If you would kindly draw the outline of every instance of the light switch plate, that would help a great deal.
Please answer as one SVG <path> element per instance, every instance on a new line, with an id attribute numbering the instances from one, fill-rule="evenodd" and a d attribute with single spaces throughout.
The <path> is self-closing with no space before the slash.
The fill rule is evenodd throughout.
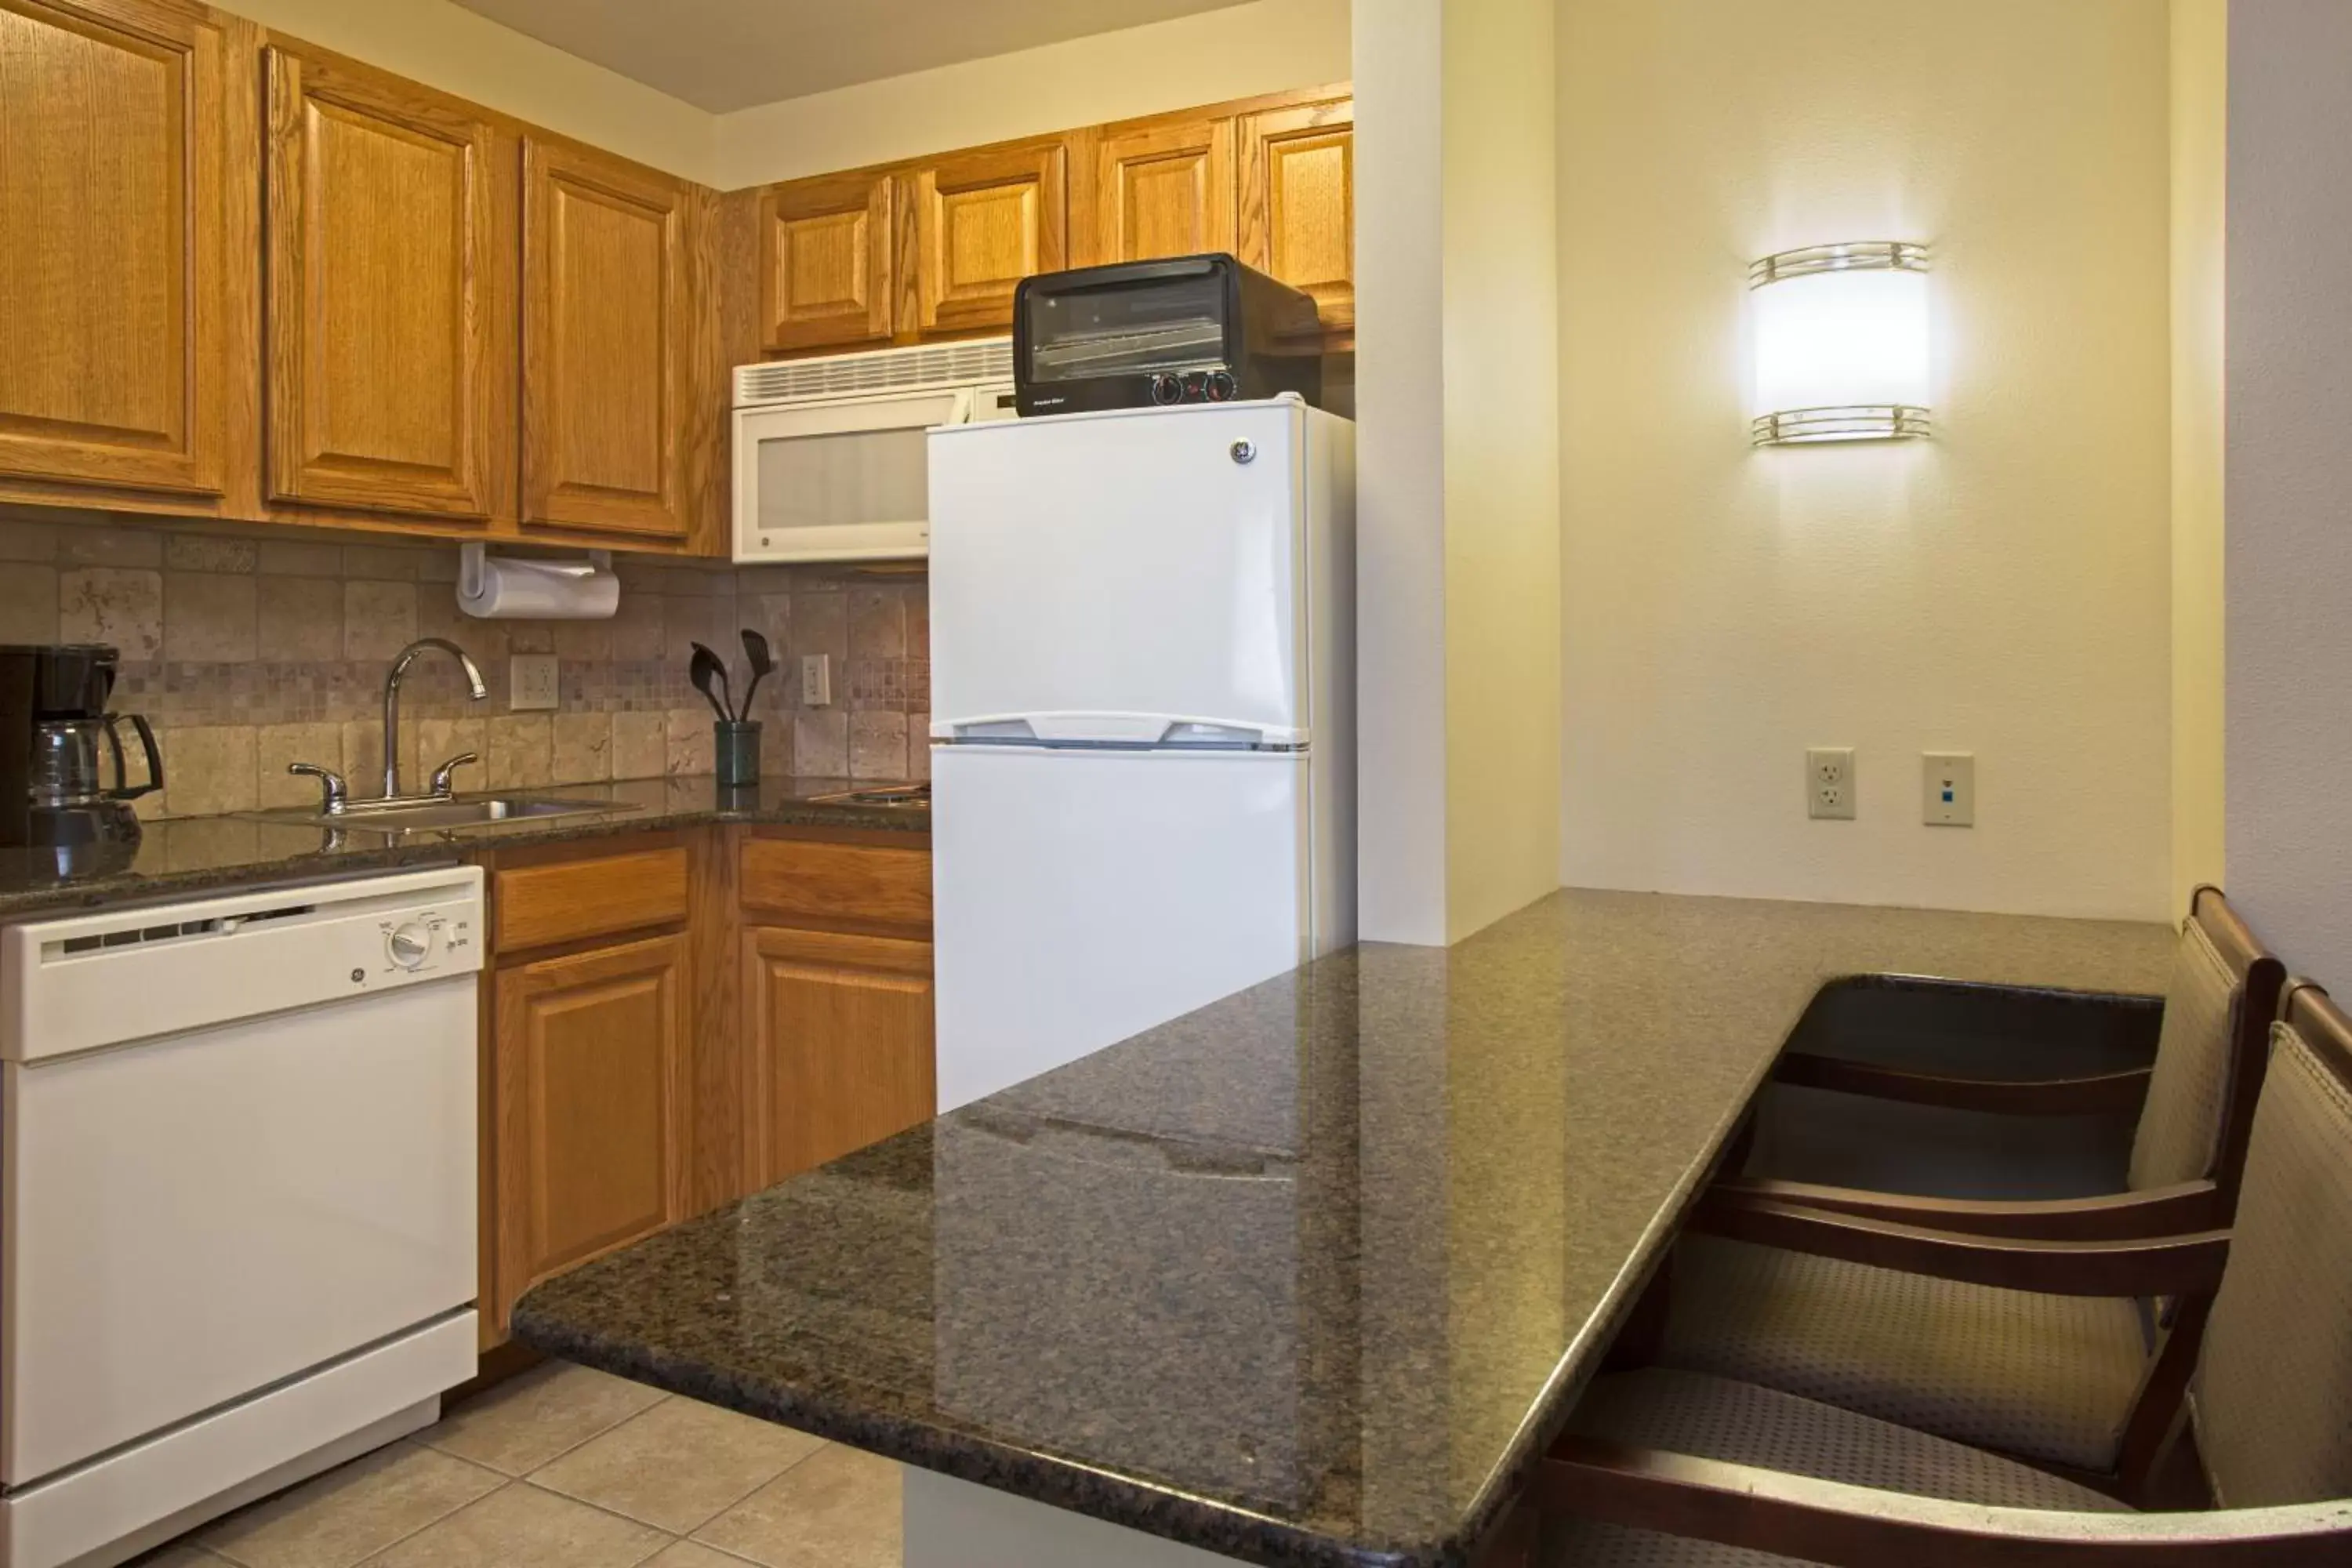
<path id="1" fill-rule="evenodd" d="M 1929 826 L 1973 826 L 1975 812 L 1974 754 L 1962 752 L 1942 753 L 1923 753 L 1923 821 Z"/>
<path id="2" fill-rule="evenodd" d="M 525 654 L 510 656 L 509 680 L 509 711 L 551 710 L 559 707 L 559 658 L 553 655 Z"/>
<path id="3" fill-rule="evenodd" d="M 1854 757 L 1853 748 L 1812 748 L 1806 752 L 1808 812 L 1811 818 L 1827 820 L 1853 820 L 1856 817 Z"/>

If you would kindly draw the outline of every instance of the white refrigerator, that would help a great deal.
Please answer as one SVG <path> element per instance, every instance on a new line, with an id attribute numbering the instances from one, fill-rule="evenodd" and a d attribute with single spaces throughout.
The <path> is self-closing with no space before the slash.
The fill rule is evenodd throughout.
<path id="1" fill-rule="evenodd" d="M 1286 395 L 1272 401 L 1113 411 L 936 429 L 929 436 L 933 807 L 939 1109 L 944 1112 L 1112 1044 L 1354 941 L 1353 425 Z"/>

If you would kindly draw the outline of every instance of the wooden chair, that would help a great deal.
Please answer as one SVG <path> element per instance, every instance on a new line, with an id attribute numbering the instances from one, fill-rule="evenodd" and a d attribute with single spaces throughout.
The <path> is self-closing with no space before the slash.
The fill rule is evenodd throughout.
<path id="1" fill-rule="evenodd" d="M 1850 1096 L 1854 1116 L 1866 1117 L 1872 1101 L 2007 1118 L 2068 1118 L 2103 1111 L 2137 1112 L 2137 1128 L 2121 1184 L 2113 1192 L 1997 1201 L 1939 1194 L 1934 1173 L 1893 1171 L 1872 1188 L 1795 1179 L 1763 1158 L 1718 1185 L 1746 1196 L 1946 1229 L 2041 1239 L 2106 1240 L 2194 1232 L 2229 1225 L 2267 1050 L 2267 1034 L 2285 972 L 2215 888 L 2200 887 L 2182 926 L 2151 1067 L 2035 1079 L 1967 1077 L 1824 1055 L 1793 1046 L 1775 1067 L 1775 1084 Z M 2131 1001 L 1946 985 L 1981 1013 L 2006 1001 L 2011 1013 L 2097 1012 L 2090 1004 Z M 1987 1148 L 1977 1158 L 1999 1162 L 2004 1152 Z"/>
<path id="2" fill-rule="evenodd" d="M 2315 987 L 2294 986 L 2272 1037 L 2273 1060 L 2254 1118 L 2237 1233 L 2076 1246 L 1923 1230 L 1862 1216 L 1787 1208 L 1775 1218 L 1782 1238 L 1901 1265 L 1968 1258 L 1976 1277 L 2051 1289 L 2091 1287 L 2201 1300 L 2220 1276 L 2189 1399 L 2215 1511 L 2144 1515 L 2080 1481 L 1968 1446 L 1748 1383 L 1659 1367 L 1608 1375 L 1596 1382 L 1530 1479 L 1528 1498 L 1547 1516 L 1540 1560 L 1550 1568 L 1772 1568 L 1792 1562 L 1864 1568 L 2305 1568 L 2352 1563 L 2352 1022 Z"/>

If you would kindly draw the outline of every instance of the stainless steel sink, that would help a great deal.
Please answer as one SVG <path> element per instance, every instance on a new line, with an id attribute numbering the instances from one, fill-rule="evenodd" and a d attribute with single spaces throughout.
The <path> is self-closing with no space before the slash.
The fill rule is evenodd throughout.
<path id="1" fill-rule="evenodd" d="M 821 804 L 909 808 L 928 808 L 930 803 L 930 786 L 928 783 L 852 790 L 810 797 L 813 804 Z"/>
<path id="2" fill-rule="evenodd" d="M 262 820 L 394 836 L 420 831 L 450 830 L 507 823 L 549 820 L 571 816 L 620 813 L 640 809 L 636 803 L 517 795 L 471 796 L 391 803 L 352 802 L 341 813 L 330 814 L 315 806 L 292 807 L 241 815 Z"/>

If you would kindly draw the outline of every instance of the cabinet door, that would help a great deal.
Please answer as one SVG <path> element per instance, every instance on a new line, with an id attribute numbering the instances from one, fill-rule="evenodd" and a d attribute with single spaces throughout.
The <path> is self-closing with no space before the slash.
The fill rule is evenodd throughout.
<path id="1" fill-rule="evenodd" d="M 935 1106 L 931 946 L 926 941 L 751 927 L 742 934 L 743 1024 L 752 1048 L 755 1082 L 751 1158 L 757 1185 L 769 1184 L 931 1119 Z"/>
<path id="2" fill-rule="evenodd" d="M 688 1045 L 687 937 L 671 935 L 520 964 L 496 974 L 497 1321 L 532 1283 L 578 1262 L 652 1234 L 685 1217 L 688 1201 L 684 1100 Z"/>
<path id="3" fill-rule="evenodd" d="M 772 352 L 887 342 L 894 331 L 894 182 L 887 174 L 856 173 L 795 181 L 762 191 L 760 210 L 762 330 L 764 348 Z"/>
<path id="4" fill-rule="evenodd" d="M 683 183 L 588 149 L 533 137 L 524 140 L 522 435 L 522 521 L 677 538 L 688 532 L 686 419 L 691 378 L 689 317 L 692 291 L 686 229 L 690 195 Z"/>
<path id="5" fill-rule="evenodd" d="M 128 0 L 0 0 L 0 474 L 200 494 L 219 492 L 224 478 L 225 347 L 231 303 L 225 269 L 230 202 L 225 170 L 229 140 L 222 31 L 190 10 Z"/>
<path id="6" fill-rule="evenodd" d="M 1107 133 L 1099 144 L 1095 173 L 1094 262 L 1102 264 L 1234 249 L 1237 194 L 1234 161 L 1234 122 L 1229 117 Z"/>
<path id="7" fill-rule="evenodd" d="M 382 73 L 272 47 L 268 52 L 267 376 L 269 494 L 273 500 L 469 518 L 489 514 L 493 468 L 511 459 L 512 309 L 491 187 L 515 172 L 494 169 L 494 131 L 456 101 Z"/>
<path id="8" fill-rule="evenodd" d="M 1353 331 L 1352 100 L 1339 99 L 1243 116 L 1239 123 L 1239 156 L 1242 167 L 1239 231 L 1240 259 L 1313 296 L 1326 331 Z"/>
<path id="9" fill-rule="evenodd" d="M 905 176 L 912 210 L 910 222 L 901 225 L 914 255 L 905 266 L 912 296 L 901 326 L 927 335 L 1011 327 L 1014 288 L 1024 276 L 1063 268 L 1066 249 L 1066 152 L 1059 142 L 961 153 L 919 166 Z"/>

